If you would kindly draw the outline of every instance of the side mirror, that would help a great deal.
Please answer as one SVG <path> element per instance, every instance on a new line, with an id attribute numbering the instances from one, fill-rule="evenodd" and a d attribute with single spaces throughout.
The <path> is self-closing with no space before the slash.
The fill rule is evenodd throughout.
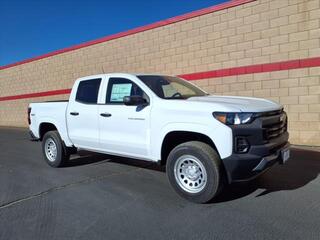
<path id="1" fill-rule="evenodd" d="M 137 106 L 147 104 L 146 98 L 145 100 L 143 97 L 136 95 L 132 96 L 125 96 L 123 99 L 124 104 L 128 106 Z"/>

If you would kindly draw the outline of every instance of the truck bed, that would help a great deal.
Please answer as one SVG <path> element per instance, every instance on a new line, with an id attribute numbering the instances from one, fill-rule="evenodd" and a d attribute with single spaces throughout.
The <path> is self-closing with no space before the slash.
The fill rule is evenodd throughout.
<path id="1" fill-rule="evenodd" d="M 46 103 L 59 102 L 69 102 L 69 100 L 53 100 L 49 101 L 45 101 Z"/>
<path id="2" fill-rule="evenodd" d="M 31 121 L 30 128 L 36 137 L 39 137 L 39 132 L 40 124 L 43 123 L 49 122 L 50 123 L 54 123 L 54 124 L 58 129 L 65 139 L 68 139 L 67 135 L 66 116 L 66 112 L 68 105 L 68 100 L 59 100 L 57 101 L 52 101 L 35 103 L 31 103 L 29 106 L 31 109 L 31 117 L 30 115 Z"/>

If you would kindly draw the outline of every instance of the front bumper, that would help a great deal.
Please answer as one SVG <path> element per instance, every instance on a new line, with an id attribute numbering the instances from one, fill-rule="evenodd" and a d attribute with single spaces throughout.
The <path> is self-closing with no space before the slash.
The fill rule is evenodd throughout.
<path id="1" fill-rule="evenodd" d="M 243 181 L 247 181 L 253 179 L 277 163 L 282 164 L 283 162 L 281 154 L 281 150 L 288 148 L 290 145 L 289 141 L 284 143 L 284 144 L 279 145 L 276 150 L 271 148 L 267 145 L 261 146 L 252 146 L 250 151 L 245 154 L 233 154 L 227 158 L 223 159 L 224 166 L 225 166 L 229 182 L 229 183 Z"/>
<path id="2" fill-rule="evenodd" d="M 250 124 L 235 126 L 231 126 L 233 134 L 234 140 L 233 144 L 234 146 L 232 155 L 226 158 L 222 159 L 227 175 L 229 183 L 243 181 L 251 180 L 270 168 L 272 166 L 277 163 L 283 163 L 282 150 L 289 148 L 290 144 L 288 141 L 289 135 L 286 129 L 287 122 L 283 123 L 284 131 L 277 136 L 266 140 L 265 132 L 271 128 L 266 124 L 273 125 L 278 124 L 279 115 L 274 116 L 267 116 L 259 118 Z M 250 146 L 246 153 L 238 153 L 235 145 L 237 137 L 243 137 L 246 139 Z"/>

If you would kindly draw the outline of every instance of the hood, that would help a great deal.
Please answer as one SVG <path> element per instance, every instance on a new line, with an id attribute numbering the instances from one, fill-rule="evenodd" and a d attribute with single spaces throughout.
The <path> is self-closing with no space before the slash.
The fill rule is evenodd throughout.
<path id="1" fill-rule="evenodd" d="M 224 106 L 225 107 L 232 109 L 239 109 L 239 111 L 244 112 L 262 112 L 269 111 L 278 110 L 283 107 L 282 106 L 282 105 L 270 100 L 259 98 L 248 97 L 230 96 L 220 96 L 210 95 L 208 96 L 192 97 L 187 100 L 190 101 L 202 102 L 220 104 Z"/>

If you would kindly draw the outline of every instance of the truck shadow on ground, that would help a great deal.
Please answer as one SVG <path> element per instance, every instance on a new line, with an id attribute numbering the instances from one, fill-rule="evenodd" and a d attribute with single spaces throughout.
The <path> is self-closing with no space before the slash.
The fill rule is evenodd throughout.
<path id="1" fill-rule="evenodd" d="M 232 184 L 226 187 L 217 198 L 215 198 L 211 203 L 217 203 L 230 201 L 245 197 L 253 193 L 258 190 L 263 190 L 255 197 L 260 197 L 274 192 L 281 191 L 294 190 L 302 187 L 306 185 L 317 178 L 320 172 L 320 152 L 311 150 L 292 148 L 291 152 L 291 156 L 288 162 L 284 165 L 279 165 L 275 166 L 267 172 L 255 180 L 248 182 Z M 67 167 L 72 167 L 90 164 L 102 164 L 106 162 L 113 162 L 113 163 L 129 165 L 135 167 L 158 171 L 165 172 L 165 166 L 160 166 L 157 164 L 146 161 L 131 159 L 87 152 L 84 151 L 79 153 L 79 157 L 70 161 Z"/>

